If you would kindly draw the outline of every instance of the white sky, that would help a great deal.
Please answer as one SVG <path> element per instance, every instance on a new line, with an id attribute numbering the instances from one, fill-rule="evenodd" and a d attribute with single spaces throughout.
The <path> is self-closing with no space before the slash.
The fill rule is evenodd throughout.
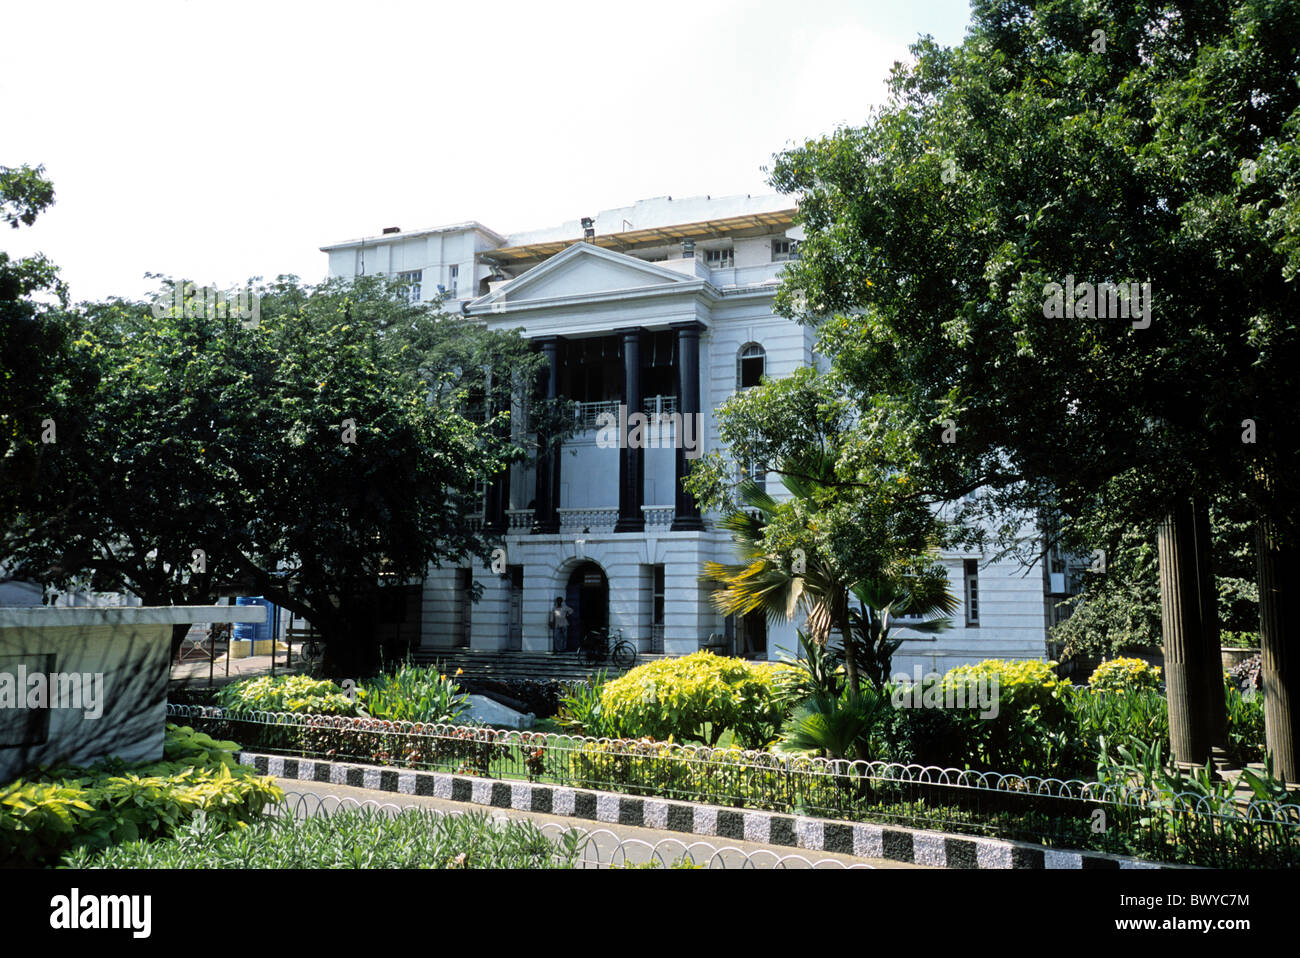
<path id="1" fill-rule="evenodd" d="M 0 232 L 0 248 L 18 256 L 41 250 L 59 265 L 75 299 L 144 294 L 155 287 L 142 274 L 151 271 L 227 286 L 288 272 L 316 282 L 327 270 L 321 245 L 400 226 L 406 230 L 475 219 L 501 232 L 540 228 L 657 195 L 771 193 L 760 170 L 781 147 L 861 120 L 883 98 L 886 73 L 920 32 L 949 45 L 960 42 L 969 19 L 966 0 L 767 0 L 672 3 L 584 2 L 256 2 L 73 3 L 0 1 L 1 165 L 44 164 L 55 185 L 56 203 L 33 227 Z"/>

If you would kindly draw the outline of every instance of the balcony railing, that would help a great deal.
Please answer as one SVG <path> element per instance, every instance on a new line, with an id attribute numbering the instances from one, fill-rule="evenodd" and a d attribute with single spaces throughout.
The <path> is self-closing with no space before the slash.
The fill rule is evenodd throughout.
<path id="1" fill-rule="evenodd" d="M 600 425 L 600 417 L 604 415 L 611 415 L 617 423 L 619 412 L 619 402 L 615 400 L 603 401 L 579 402 L 574 404 L 575 426 L 578 431 L 598 429 Z"/>
<path id="2" fill-rule="evenodd" d="M 585 529 L 592 531 L 611 531 L 618 518 L 618 508 L 567 508 L 569 509 L 558 509 L 561 531 L 577 531 Z"/>
<path id="3" fill-rule="evenodd" d="M 669 415 L 677 411 L 677 399 L 675 395 L 658 395 L 647 397 L 643 400 L 643 411 L 647 414 L 653 416 Z"/>
<path id="4" fill-rule="evenodd" d="M 614 507 L 592 508 L 566 508 L 558 510 L 561 530 L 565 532 L 576 532 L 581 530 L 607 532 L 612 530 L 618 518 L 618 509 Z M 641 507 L 647 527 L 668 527 L 672 522 L 676 513 L 673 506 L 654 505 Z M 535 509 L 507 510 L 507 527 L 513 533 L 526 532 L 532 529 L 535 519 Z M 471 529 L 477 531 L 482 529 L 484 518 L 480 515 L 469 518 Z"/>
<path id="5" fill-rule="evenodd" d="M 675 515 L 675 508 L 671 506 L 642 506 L 642 510 L 647 526 L 666 526 L 671 524 Z"/>
<path id="6" fill-rule="evenodd" d="M 611 415 L 615 423 L 618 423 L 620 402 L 615 400 L 579 402 L 574 404 L 575 427 L 578 431 L 593 430 L 600 428 L 600 418 L 604 415 Z M 643 398 L 642 411 L 654 420 L 660 417 L 670 415 L 678 410 L 676 395 L 657 395 Z"/>

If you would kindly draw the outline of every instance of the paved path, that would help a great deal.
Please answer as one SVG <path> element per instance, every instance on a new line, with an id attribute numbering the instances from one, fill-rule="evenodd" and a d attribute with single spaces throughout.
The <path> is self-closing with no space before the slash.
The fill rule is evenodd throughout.
<path id="1" fill-rule="evenodd" d="M 412 805 L 447 812 L 470 812 L 487 813 L 498 819 L 519 818 L 531 820 L 553 837 L 561 831 L 576 828 L 592 836 L 584 856 L 587 868 L 622 861 L 634 864 L 650 861 L 656 852 L 661 860 L 671 862 L 682 858 L 689 848 L 696 862 L 710 867 L 753 868 L 861 867 L 898 869 L 924 867 L 880 859 L 861 858 L 843 854 L 776 846 L 712 836 L 700 836 L 640 827 L 613 824 L 535 812 L 488 807 L 424 796 L 379 792 L 357 787 L 279 778 L 276 783 L 293 799 L 296 795 L 316 795 L 331 809 L 348 799 L 361 803 L 370 802 L 406 807 Z M 309 799 L 302 807 L 307 812 L 312 812 L 319 803 Z"/>
<path id="2" fill-rule="evenodd" d="M 242 679 L 271 674 L 271 656 L 264 655 L 230 659 L 228 676 L 226 656 L 222 653 L 213 664 L 205 659 L 191 659 L 179 664 L 173 662 L 170 669 L 169 688 L 207 688 L 209 684 L 209 669 L 212 671 L 212 687 L 218 687 Z M 296 650 L 292 669 L 285 669 L 285 654 L 282 650 L 276 658 L 276 674 L 297 673 L 303 668 Z"/>

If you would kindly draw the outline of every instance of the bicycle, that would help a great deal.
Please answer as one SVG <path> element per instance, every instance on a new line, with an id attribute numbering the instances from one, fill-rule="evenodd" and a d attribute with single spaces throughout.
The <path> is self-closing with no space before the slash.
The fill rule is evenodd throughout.
<path id="1" fill-rule="evenodd" d="M 299 658 L 305 665 L 308 673 L 312 675 L 316 674 L 324 658 L 325 643 L 314 634 L 305 638 L 299 650 Z"/>
<path id="2" fill-rule="evenodd" d="M 636 648 L 632 642 L 623 638 L 622 630 L 593 629 L 580 645 L 580 659 L 585 666 L 592 667 L 609 660 L 621 671 L 626 671 L 635 665 L 637 654 Z"/>

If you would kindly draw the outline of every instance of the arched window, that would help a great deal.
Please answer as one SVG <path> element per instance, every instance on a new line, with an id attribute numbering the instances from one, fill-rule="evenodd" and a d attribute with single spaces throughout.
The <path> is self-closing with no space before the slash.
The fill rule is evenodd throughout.
<path id="1" fill-rule="evenodd" d="M 737 364 L 737 391 L 758 386 L 765 372 L 765 351 L 761 345 L 752 342 L 743 346 L 738 353 Z"/>

